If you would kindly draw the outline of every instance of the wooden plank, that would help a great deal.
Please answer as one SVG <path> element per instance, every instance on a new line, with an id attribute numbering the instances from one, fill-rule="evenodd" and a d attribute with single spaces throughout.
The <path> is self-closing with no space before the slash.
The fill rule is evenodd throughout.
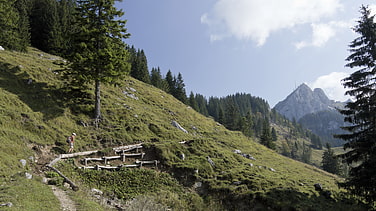
<path id="1" fill-rule="evenodd" d="M 83 167 L 79 167 L 77 168 L 84 169 L 93 169 L 96 167 L 94 166 L 81 166 Z"/>
<path id="2" fill-rule="evenodd" d="M 102 158 L 84 158 L 85 160 L 90 161 L 101 161 L 104 159 Z"/>
<path id="3" fill-rule="evenodd" d="M 120 154 L 123 156 L 128 157 L 141 156 L 143 157 L 145 154 L 146 153 L 134 153 L 130 154 Z"/>
<path id="4" fill-rule="evenodd" d="M 94 169 L 98 170 L 105 169 L 109 170 L 112 169 L 129 168 L 136 167 L 140 167 L 140 164 L 130 164 L 126 165 L 112 166 L 103 166 L 99 165 L 93 166 L 86 166 L 80 167 L 78 168 L 85 169 Z"/>
<path id="5" fill-rule="evenodd" d="M 47 165 L 52 166 L 60 160 L 61 160 L 61 156 L 60 156 L 56 158 Z"/>
<path id="6" fill-rule="evenodd" d="M 129 145 L 117 147 L 113 148 L 114 151 L 118 151 L 126 149 L 131 149 L 129 148 L 135 149 L 135 147 L 137 147 L 141 146 L 142 148 L 142 143 L 140 144 Z"/>
<path id="7" fill-rule="evenodd" d="M 98 152 L 98 150 L 93 150 L 95 151 L 90 151 L 80 152 L 68 154 L 62 154 L 59 156 L 63 159 L 66 158 L 70 158 L 80 156 L 93 154 Z"/>
<path id="8" fill-rule="evenodd" d="M 114 159 L 119 159 L 122 157 L 120 156 L 110 156 L 106 157 L 102 157 L 107 160 Z"/>
<path id="9" fill-rule="evenodd" d="M 87 166 L 87 161 L 101 161 L 104 159 L 100 158 L 84 158 L 85 166 Z"/>
<path id="10" fill-rule="evenodd" d="M 159 161 L 158 160 L 146 161 L 142 161 L 136 160 L 135 163 L 138 164 L 152 164 L 159 163 Z"/>
<path id="11" fill-rule="evenodd" d="M 125 168 L 134 167 L 140 167 L 140 165 L 138 164 L 129 164 L 127 165 L 123 165 L 120 167 L 127 167 Z"/>
<path id="12" fill-rule="evenodd" d="M 124 153 L 125 152 L 131 151 L 135 149 L 138 149 L 136 150 L 143 148 L 143 146 L 134 146 L 134 147 L 123 149 L 119 149 L 113 150 L 118 153 L 120 152 Z"/>
<path id="13" fill-rule="evenodd" d="M 70 184 L 70 185 L 74 191 L 77 191 L 79 188 L 76 184 L 67 177 L 64 175 L 57 169 L 50 165 L 48 165 L 46 166 L 52 169 L 52 170 L 56 172 L 62 177 L 63 177 L 65 181 L 69 184 Z"/>

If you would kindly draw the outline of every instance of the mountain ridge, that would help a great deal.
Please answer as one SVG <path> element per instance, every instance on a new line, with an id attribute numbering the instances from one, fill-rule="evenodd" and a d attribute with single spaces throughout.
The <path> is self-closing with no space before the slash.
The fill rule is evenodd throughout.
<path id="1" fill-rule="evenodd" d="M 295 121 L 301 124 L 306 128 L 310 130 L 317 135 L 321 137 L 323 143 L 327 142 L 334 146 L 339 146 L 343 145 L 343 141 L 340 140 L 333 137 L 334 134 L 340 134 L 344 132 L 340 127 L 345 126 L 344 117 L 336 109 L 343 109 L 346 103 L 330 100 L 321 88 L 315 88 L 313 91 L 308 85 L 303 83 L 282 101 L 279 102 L 274 108 L 279 113 L 292 121 Z"/>

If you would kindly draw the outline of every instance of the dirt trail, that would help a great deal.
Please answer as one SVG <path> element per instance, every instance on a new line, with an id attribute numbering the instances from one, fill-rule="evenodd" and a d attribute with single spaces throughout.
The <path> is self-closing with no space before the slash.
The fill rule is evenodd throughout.
<path id="1" fill-rule="evenodd" d="M 68 195 L 65 191 L 55 186 L 51 186 L 54 194 L 58 199 L 60 202 L 60 204 L 61 210 L 66 211 L 75 211 L 77 210 L 75 204 Z"/>

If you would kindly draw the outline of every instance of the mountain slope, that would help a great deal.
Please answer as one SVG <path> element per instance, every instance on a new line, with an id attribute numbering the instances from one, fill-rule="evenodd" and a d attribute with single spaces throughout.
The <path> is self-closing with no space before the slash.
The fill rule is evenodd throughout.
<path id="1" fill-rule="evenodd" d="M 79 210 L 100 210 L 105 208 L 97 202 L 93 202 L 86 192 L 93 187 L 104 190 L 104 195 L 131 200 L 125 196 L 139 197 L 144 196 L 148 200 L 176 210 L 258 210 L 263 209 L 278 210 L 282 209 L 305 210 L 363 210 L 362 206 L 354 204 L 335 184 L 342 179 L 311 166 L 282 156 L 237 132 L 231 132 L 209 118 L 201 115 L 163 91 L 129 77 L 115 86 L 103 86 L 102 114 L 104 118 L 97 129 L 88 115 L 92 109 L 92 94 L 89 90 L 79 94 L 80 98 L 74 97 L 77 93 L 64 88 L 56 63 L 65 63 L 61 59 L 30 48 L 29 54 L 0 51 L 0 102 L 1 106 L 0 131 L 1 149 L 0 175 L 1 191 L 0 202 L 12 202 L 13 206 L 9 210 L 58 210 L 57 201 L 49 187 L 41 182 L 45 164 L 67 150 L 65 137 L 74 131 L 78 135 L 75 149 L 80 151 L 98 149 L 102 154 L 108 152 L 111 147 L 142 142 L 146 150 L 161 162 L 158 171 L 149 168 L 108 172 L 104 171 L 78 170 L 81 158 L 64 160 L 56 167 L 80 185 L 80 191 L 70 193 L 76 201 Z M 129 180 L 136 182 L 143 178 L 144 182 L 152 186 L 147 186 L 125 187 L 109 185 L 110 180 L 122 182 L 126 174 Z M 177 129 L 171 122 L 178 122 L 187 132 Z M 325 190 L 317 191 L 314 186 L 318 182 Z M 25 172 L 34 175 L 31 180 L 25 178 Z M 21 158 L 27 161 L 25 166 L 20 162 Z M 330 191 L 333 195 L 324 194 Z"/>

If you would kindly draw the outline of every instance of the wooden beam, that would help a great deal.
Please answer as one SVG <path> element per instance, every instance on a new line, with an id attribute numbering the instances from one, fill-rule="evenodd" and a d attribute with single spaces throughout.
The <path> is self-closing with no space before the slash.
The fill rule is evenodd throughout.
<path id="1" fill-rule="evenodd" d="M 65 181 L 69 184 L 70 184 L 70 185 L 74 191 L 77 191 L 79 188 L 76 184 L 67 177 L 60 172 L 59 170 L 54 167 L 50 165 L 48 165 L 46 166 L 50 168 L 54 171 L 57 172 L 60 176 L 64 178 Z"/>
<path id="2" fill-rule="evenodd" d="M 66 158 L 70 158 L 74 157 L 87 155 L 96 153 L 99 151 L 97 150 L 93 150 L 95 151 L 90 151 L 80 152 L 68 154 L 62 154 L 59 156 L 63 159 Z"/>
<path id="3" fill-rule="evenodd" d="M 114 151 L 118 151 L 126 149 L 131 149 L 129 148 L 135 149 L 136 147 L 140 147 L 140 145 L 142 149 L 142 143 L 140 144 L 129 145 L 117 147 L 113 148 Z"/>

